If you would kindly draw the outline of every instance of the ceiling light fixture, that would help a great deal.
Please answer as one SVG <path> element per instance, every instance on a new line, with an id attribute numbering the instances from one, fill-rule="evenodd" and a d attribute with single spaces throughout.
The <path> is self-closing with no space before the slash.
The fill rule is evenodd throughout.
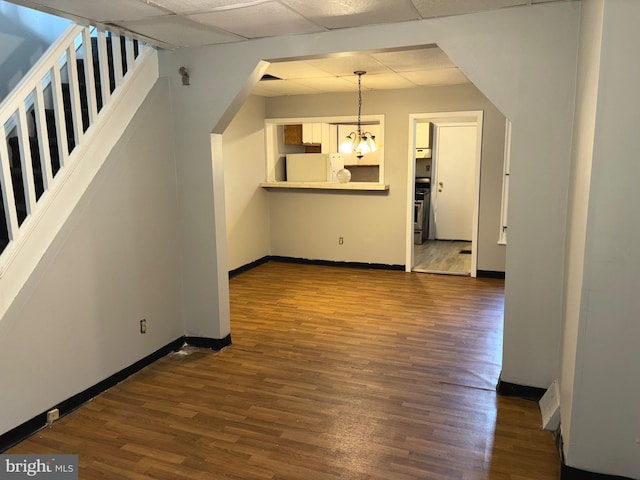
<path id="1" fill-rule="evenodd" d="M 350 154 L 355 152 L 358 159 L 361 158 L 366 154 L 377 150 L 377 146 L 375 140 L 375 136 L 369 132 L 363 132 L 361 126 L 362 93 L 361 80 L 362 75 L 366 74 L 366 71 L 355 71 L 354 74 L 358 76 L 358 106 L 357 131 L 349 133 L 339 148 L 340 153 Z"/>

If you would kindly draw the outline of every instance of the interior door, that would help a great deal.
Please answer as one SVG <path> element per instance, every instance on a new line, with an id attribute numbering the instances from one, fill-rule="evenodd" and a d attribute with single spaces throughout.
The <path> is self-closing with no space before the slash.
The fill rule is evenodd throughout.
<path id="1" fill-rule="evenodd" d="M 478 130 L 476 124 L 451 124 L 437 126 L 436 137 L 436 154 L 435 183 L 431 186 L 434 191 L 434 213 L 435 239 L 472 241 L 474 201 L 474 177 Z"/>

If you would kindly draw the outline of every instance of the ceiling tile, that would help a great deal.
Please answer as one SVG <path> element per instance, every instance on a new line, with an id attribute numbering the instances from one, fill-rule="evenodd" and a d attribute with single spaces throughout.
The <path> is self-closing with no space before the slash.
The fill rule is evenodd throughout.
<path id="1" fill-rule="evenodd" d="M 463 14 L 520 5 L 526 5 L 529 0 L 430 0 L 411 0 L 423 18 L 429 18 L 443 16 Z"/>
<path id="2" fill-rule="evenodd" d="M 299 84 L 325 92 L 349 92 L 358 90 L 356 85 L 342 78 L 336 77 L 324 77 L 322 78 L 316 78 L 300 79 L 292 81 Z"/>
<path id="3" fill-rule="evenodd" d="M 268 81 L 261 81 L 255 86 L 252 92 L 253 95 L 268 96 L 301 95 L 324 93 L 324 92 L 301 84 L 295 81 L 281 80 L 270 80 Z"/>
<path id="4" fill-rule="evenodd" d="M 301 79 L 319 77 L 325 77 L 329 75 L 326 71 L 315 67 L 313 64 L 308 61 L 293 61 L 289 62 L 275 62 L 270 64 L 267 70 L 268 73 L 282 79 Z"/>
<path id="5" fill-rule="evenodd" d="M 255 0 L 150 0 L 155 4 L 159 5 L 175 13 L 189 13 L 209 11 L 220 9 L 224 9 L 251 4 L 259 3 Z"/>
<path id="6" fill-rule="evenodd" d="M 409 0 L 360 0 L 356 1 L 334 0 L 311 1 L 307 0 L 280 0 L 287 5 L 307 18 L 330 29 L 376 24 L 392 23 L 420 19 L 418 13 Z"/>
<path id="7" fill-rule="evenodd" d="M 106 23 L 124 20 L 137 20 L 154 16 L 163 15 L 168 13 L 164 10 L 140 0 L 119 0 L 97 1 L 75 0 L 32 0 L 32 4 L 31 8 L 35 8 L 39 5 L 52 9 L 77 17 L 88 19 L 102 23 Z"/>
<path id="8" fill-rule="evenodd" d="M 362 87 L 363 91 L 366 90 L 394 89 L 415 88 L 416 84 L 397 74 L 393 73 L 394 74 L 368 74 L 362 77 Z M 354 84 L 357 85 L 357 79 L 354 79 Z"/>
<path id="9" fill-rule="evenodd" d="M 455 65 L 441 49 L 434 46 L 431 48 L 424 48 L 412 50 L 405 50 L 385 52 L 373 53 L 371 56 L 385 65 L 395 72 L 426 70 L 455 67 Z"/>
<path id="10" fill-rule="evenodd" d="M 127 22 L 120 23 L 124 28 L 149 38 L 158 40 L 164 43 L 178 47 L 199 46 L 204 45 L 226 43 L 244 40 L 241 38 L 192 21 L 184 17 L 169 15 L 170 16 L 157 17 L 146 20 Z"/>
<path id="11" fill-rule="evenodd" d="M 291 94 L 286 88 L 295 85 L 304 85 L 311 90 L 306 90 L 298 88 L 294 94 L 307 94 L 311 93 L 357 91 L 357 76 L 352 73 L 356 70 L 365 70 L 369 72 L 361 78 L 363 91 L 372 90 L 414 88 L 418 86 L 427 86 L 468 83 L 467 79 L 442 50 L 435 45 L 429 45 L 418 49 L 379 52 L 368 54 L 347 54 L 318 59 L 276 62 L 269 65 L 266 73 L 291 81 L 283 82 L 260 82 L 260 84 L 269 83 L 268 93 L 264 93 L 266 86 L 256 90 L 256 94 L 274 96 Z"/>
<path id="12" fill-rule="evenodd" d="M 390 71 L 387 67 L 371 56 L 363 54 L 343 54 L 345 55 L 333 56 L 319 59 L 307 60 L 307 63 L 334 76 L 353 76 L 355 71 L 361 70 L 370 73 L 389 73 Z"/>
<path id="13" fill-rule="evenodd" d="M 223 10 L 207 13 L 195 14 L 188 17 L 200 23 L 216 27 L 250 39 L 263 37 L 324 31 L 323 28 L 276 2 L 267 2 L 234 9 Z"/>
<path id="14" fill-rule="evenodd" d="M 469 83 L 468 78 L 457 68 L 452 68 L 448 69 L 426 71 L 408 72 L 404 72 L 399 74 L 411 82 L 421 86 L 429 86 L 448 85 Z"/>

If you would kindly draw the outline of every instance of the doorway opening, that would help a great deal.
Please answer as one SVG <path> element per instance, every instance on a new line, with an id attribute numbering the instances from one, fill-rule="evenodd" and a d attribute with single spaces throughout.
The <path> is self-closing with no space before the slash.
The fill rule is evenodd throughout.
<path id="1" fill-rule="evenodd" d="M 423 244 L 414 246 L 414 266 L 411 271 L 422 273 L 433 273 L 453 275 L 470 276 L 471 272 L 471 260 L 472 246 L 470 241 L 444 240 L 431 239 L 425 240 Z"/>
<path id="2" fill-rule="evenodd" d="M 413 212 L 407 223 L 407 271 L 456 275 L 477 276 L 478 215 L 483 112 L 479 111 L 414 114 L 410 115 L 410 146 L 408 186 L 409 198 L 409 211 Z M 429 126 L 428 130 L 430 135 L 428 149 L 423 147 L 425 124 Z"/>

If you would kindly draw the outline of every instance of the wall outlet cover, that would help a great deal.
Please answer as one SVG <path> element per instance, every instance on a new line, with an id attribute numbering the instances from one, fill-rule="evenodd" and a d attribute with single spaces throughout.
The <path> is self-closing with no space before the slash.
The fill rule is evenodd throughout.
<path id="1" fill-rule="evenodd" d="M 55 408 L 56 409 L 52 409 L 47 412 L 47 423 L 50 424 L 59 419 L 59 409 Z"/>

